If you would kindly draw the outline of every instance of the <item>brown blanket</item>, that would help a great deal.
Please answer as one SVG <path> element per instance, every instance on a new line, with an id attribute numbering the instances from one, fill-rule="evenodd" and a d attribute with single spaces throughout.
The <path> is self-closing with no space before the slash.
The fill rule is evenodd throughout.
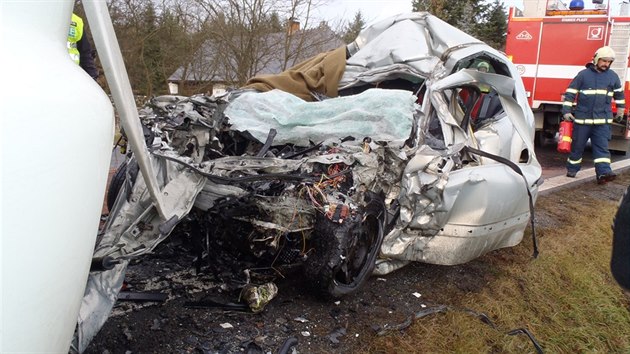
<path id="1" fill-rule="evenodd" d="M 264 75 L 256 76 L 248 80 L 246 84 L 243 88 L 251 88 L 260 91 L 269 91 L 273 89 L 277 89 L 291 93 L 307 101 L 313 101 L 312 91 L 322 94 L 328 97 L 334 97 L 338 96 L 338 84 L 345 70 L 346 56 L 346 48 L 344 46 L 333 50 L 319 54 L 288 69 L 281 73 L 273 75 Z"/>

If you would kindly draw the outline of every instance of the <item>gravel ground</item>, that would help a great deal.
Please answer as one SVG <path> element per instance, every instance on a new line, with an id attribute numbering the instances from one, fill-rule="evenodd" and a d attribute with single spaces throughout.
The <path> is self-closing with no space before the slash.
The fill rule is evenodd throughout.
<path id="1" fill-rule="evenodd" d="M 351 353 L 372 337 L 406 325 L 410 315 L 445 304 L 445 284 L 455 284 L 457 289 L 466 292 L 475 291 L 484 285 L 485 263 L 474 261 L 462 266 L 445 267 L 422 264 L 412 264 L 384 277 L 372 277 L 359 293 L 336 302 L 325 302 L 309 294 L 297 274 L 286 274 L 286 279 L 277 282 L 279 294 L 258 314 L 225 308 L 238 301 L 239 293 L 229 285 L 217 283 L 214 277 L 207 274 L 196 276 L 190 256 L 166 257 L 174 249 L 184 249 L 171 243 L 160 249 L 158 253 L 147 257 L 130 267 L 126 282 L 128 291 L 158 292 L 168 294 L 166 302 L 141 302 L 119 301 L 113 313 L 88 349 L 87 353 L 278 353 L 285 342 L 293 340 L 298 344 L 294 347 L 301 353 Z M 197 305 L 205 303 L 210 305 L 204 308 L 191 307 L 191 302 Z M 188 266 L 184 259 L 191 262 Z"/>

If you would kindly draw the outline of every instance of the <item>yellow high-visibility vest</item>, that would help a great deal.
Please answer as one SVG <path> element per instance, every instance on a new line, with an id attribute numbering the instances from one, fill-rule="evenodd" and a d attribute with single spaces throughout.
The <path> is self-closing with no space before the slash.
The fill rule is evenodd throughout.
<path id="1" fill-rule="evenodd" d="M 67 42 L 68 50 L 70 56 L 74 62 L 78 65 L 80 62 L 80 54 L 77 48 L 77 42 L 82 38 L 84 25 L 82 18 L 73 13 L 69 29 Z"/>

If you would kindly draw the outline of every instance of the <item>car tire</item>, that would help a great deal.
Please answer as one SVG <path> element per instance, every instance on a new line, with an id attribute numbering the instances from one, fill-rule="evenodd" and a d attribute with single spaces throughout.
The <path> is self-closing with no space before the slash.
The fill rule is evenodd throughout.
<path id="1" fill-rule="evenodd" d="M 365 207 L 354 215 L 348 217 L 341 223 L 333 221 L 323 214 L 318 214 L 316 220 L 312 243 L 313 249 L 305 264 L 305 273 L 308 284 L 315 294 L 324 299 L 335 299 L 355 292 L 363 285 L 373 272 L 384 236 L 384 230 L 386 223 L 386 211 L 383 198 L 372 193 Z"/>

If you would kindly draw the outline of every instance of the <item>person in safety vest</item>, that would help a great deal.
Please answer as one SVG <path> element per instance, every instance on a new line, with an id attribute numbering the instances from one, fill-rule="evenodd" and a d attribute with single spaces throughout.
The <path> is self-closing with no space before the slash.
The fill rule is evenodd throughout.
<path id="1" fill-rule="evenodd" d="M 596 180 L 598 184 L 603 184 L 613 180 L 616 176 L 612 171 L 610 165 L 611 161 L 607 143 L 611 137 L 611 126 L 613 119 L 611 103 L 614 98 L 617 108 L 617 113 L 615 120 L 622 121 L 625 108 L 624 92 L 617 74 L 609 69 L 615 58 L 615 53 L 610 47 L 606 46 L 596 50 L 592 63 L 586 64 L 586 69 L 581 70 L 571 82 L 564 95 L 564 99 L 562 108 L 563 120 L 574 122 L 571 151 L 567 161 L 567 177 L 575 177 L 580 168 L 583 152 L 588 139 L 590 138 L 596 173 Z"/>
<path id="2" fill-rule="evenodd" d="M 84 26 L 82 18 L 73 13 L 69 29 L 67 42 L 69 55 L 75 63 L 79 65 L 95 80 L 97 79 L 99 75 L 94 60 L 94 52 L 88 39 L 84 34 Z"/>
<path id="3" fill-rule="evenodd" d="M 489 72 L 489 69 L 490 67 L 488 63 L 484 61 L 480 62 L 477 65 L 477 70 L 480 71 L 485 72 Z"/>
<path id="4" fill-rule="evenodd" d="M 478 63 L 476 67 L 477 71 L 484 72 L 486 73 L 490 71 L 490 65 L 486 61 L 482 61 Z M 491 89 L 488 85 L 483 84 L 479 86 L 479 87 L 482 93 L 489 93 Z"/>

